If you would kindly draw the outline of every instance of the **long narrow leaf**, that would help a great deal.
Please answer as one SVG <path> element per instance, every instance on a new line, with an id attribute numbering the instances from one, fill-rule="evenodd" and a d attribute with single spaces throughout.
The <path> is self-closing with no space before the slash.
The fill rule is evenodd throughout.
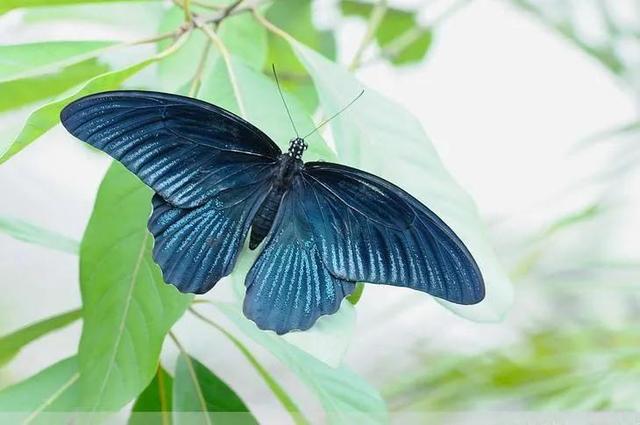
<path id="1" fill-rule="evenodd" d="M 34 43 L 0 46 L 0 82 L 22 78 L 31 77 L 80 62 L 99 55 L 106 48 L 115 43 L 110 41 L 52 41 L 48 42 L 38 42 Z"/>
<path id="2" fill-rule="evenodd" d="M 179 41 L 157 55 L 123 69 L 102 74 L 91 79 L 78 91 L 72 95 L 60 100 L 49 103 L 34 111 L 28 118 L 22 130 L 14 140 L 4 146 L 0 145 L 0 165 L 19 152 L 57 124 L 59 123 L 59 115 L 61 110 L 72 101 L 89 94 L 118 88 L 122 83 L 146 67 L 164 58 L 178 50 L 187 37 L 183 37 Z"/>
<path id="3" fill-rule="evenodd" d="M 109 67 L 105 64 L 100 63 L 95 59 L 90 59 L 85 61 L 69 66 L 57 72 L 26 78 L 4 82 L 0 82 L 0 93 L 4 94 L 0 99 L 0 113 L 9 110 L 19 108 L 37 101 L 48 100 L 69 90 L 96 76 L 109 71 Z"/>
<path id="4" fill-rule="evenodd" d="M 73 413 L 80 410 L 78 402 L 78 386 L 79 374 L 76 356 L 61 361 L 47 368 L 26 380 L 0 391 L 0 412 L 4 412 L 3 417 L 3 423 L 42 424 L 50 425 L 54 423 L 66 424 L 73 423 Z M 49 412 L 57 412 L 53 415 Z"/>
<path id="5" fill-rule="evenodd" d="M 81 310 L 78 309 L 45 319 L 9 334 L 0 338 L 0 367 L 11 360 L 23 347 L 37 339 L 49 333 L 70 325 L 81 317 Z"/>
<path id="6" fill-rule="evenodd" d="M 74 254 L 78 254 L 79 242 L 51 230 L 45 229 L 22 220 L 11 217 L 0 217 L 0 232 L 8 235 L 14 238 L 25 242 L 42 246 L 59 251 Z"/>
<path id="7" fill-rule="evenodd" d="M 37 7 L 47 6 L 70 5 L 79 4 L 102 3 L 136 1 L 162 1 L 160 0 L 3 0 L 0 4 L 0 14 L 16 8 Z"/>

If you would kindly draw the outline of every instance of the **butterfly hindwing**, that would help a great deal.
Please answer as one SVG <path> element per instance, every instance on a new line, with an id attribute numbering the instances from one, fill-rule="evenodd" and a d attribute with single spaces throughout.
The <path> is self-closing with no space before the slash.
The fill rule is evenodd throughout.
<path id="1" fill-rule="evenodd" d="M 484 298 L 484 284 L 479 268 L 463 243 L 455 234 L 436 214 L 403 190 L 376 176 L 347 166 L 323 162 L 312 162 L 305 164 L 303 175 L 306 196 L 302 200 L 317 245 L 324 263 L 334 276 L 346 280 L 388 284 L 416 289 L 458 304 L 475 304 Z"/>
<path id="2" fill-rule="evenodd" d="M 353 292 L 355 288 L 354 282 L 336 277 L 324 265 L 311 230 L 311 226 L 302 208 L 302 200 L 306 195 L 301 178 L 297 176 L 283 199 L 269 235 L 266 240 L 262 251 L 246 277 L 246 293 L 244 303 L 244 313 L 262 329 L 272 330 L 280 334 L 295 330 L 305 330 L 310 328 L 321 315 L 332 314 L 337 311 L 343 298 Z"/>
<path id="3" fill-rule="evenodd" d="M 246 236 L 256 210 L 266 195 L 269 181 L 263 180 L 252 185 L 234 189 L 213 198 L 203 205 L 187 209 L 174 207 L 157 194 L 153 196 L 153 211 L 148 223 L 148 227 L 155 240 L 153 252 L 154 259 L 162 269 L 164 280 L 176 286 L 181 292 L 204 293 L 211 289 L 221 278 L 231 273 L 239 251 Z"/>
<path id="4" fill-rule="evenodd" d="M 233 185 L 250 183 L 282 153 L 269 137 L 248 122 L 223 109 L 199 100 L 171 94 L 142 91 L 113 91 L 88 96 L 72 102 L 61 112 L 61 120 L 66 129 L 76 137 L 105 152 L 122 163 L 146 184 L 175 206 L 190 208 L 208 202 L 213 195 Z"/>

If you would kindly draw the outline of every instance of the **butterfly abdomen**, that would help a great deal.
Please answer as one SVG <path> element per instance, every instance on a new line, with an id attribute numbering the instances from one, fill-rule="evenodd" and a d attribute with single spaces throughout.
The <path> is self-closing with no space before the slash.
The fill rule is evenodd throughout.
<path id="1" fill-rule="evenodd" d="M 252 223 L 249 247 L 252 250 L 258 246 L 270 231 L 284 193 L 282 190 L 274 189 L 268 195 L 258 210 Z"/>

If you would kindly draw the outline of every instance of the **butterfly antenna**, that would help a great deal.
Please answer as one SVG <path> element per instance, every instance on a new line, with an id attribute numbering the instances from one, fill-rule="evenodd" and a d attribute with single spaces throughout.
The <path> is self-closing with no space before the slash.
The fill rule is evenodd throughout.
<path id="1" fill-rule="evenodd" d="M 296 137 L 300 137 L 298 132 L 287 104 L 284 97 L 275 68 L 275 64 L 272 64 L 272 69 L 277 86 L 280 96 L 283 102 L 284 106 L 289 118 L 293 128 L 296 135 Z"/>
<path id="2" fill-rule="evenodd" d="M 331 116 L 323 121 L 314 129 L 303 137 L 302 139 L 306 139 L 309 136 L 314 133 L 326 124 L 339 115 L 347 109 L 352 105 L 364 94 L 365 90 L 362 90 L 358 95 L 345 106 L 337 112 L 335 113 Z"/>

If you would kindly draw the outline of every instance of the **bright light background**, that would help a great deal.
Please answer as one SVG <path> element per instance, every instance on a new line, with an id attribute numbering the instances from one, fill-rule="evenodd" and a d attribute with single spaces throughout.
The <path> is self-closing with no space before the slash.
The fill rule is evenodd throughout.
<path id="1" fill-rule="evenodd" d="M 611 147 L 588 151 L 575 151 L 575 144 L 589 136 L 636 119 L 640 102 L 619 86 L 599 64 L 529 16 L 499 0 L 475 0 L 437 27 L 434 44 L 425 62 L 398 70 L 379 62 L 368 65 L 357 74 L 368 85 L 403 104 L 420 119 L 449 170 L 472 195 L 492 230 L 498 223 L 523 234 L 544 225 L 548 219 L 584 206 L 598 196 L 598 187 L 579 186 L 608 164 L 613 154 Z M 510 324 L 475 324 L 453 315 L 425 296 L 395 288 L 370 286 L 358 306 L 358 327 L 346 361 L 351 367 L 377 385 L 413 361 L 420 361 L 420 347 L 440 346 L 455 350 L 474 351 L 517 338 Z M 108 163 L 106 157 L 97 158 L 58 127 L 0 168 L 0 214 L 15 216 L 80 240 L 90 213 L 96 190 Z M 0 236 L 0 333 L 5 333 L 24 324 L 80 305 L 77 258 Z M 44 338 L 43 343 L 28 347 L 10 366 L 1 371 L 0 379 L 16 380 L 31 374 L 60 358 L 74 353 L 81 326 L 77 325 Z M 0 43 L 8 44 L 46 38 L 130 38 L 154 28 L 133 28 L 130 33 L 108 34 L 103 27 L 62 25 L 19 32 L 22 15 L 14 12 L 0 19 Z M 609 246 L 625 255 L 639 251 L 635 235 L 640 234 L 638 195 L 640 184 L 637 177 L 620 193 L 634 202 L 618 216 L 625 223 Z M 339 28 L 340 58 L 350 58 L 364 31 L 364 23 L 353 20 Z M 18 129 L 26 115 L 20 112 L 0 121 L 0 137 L 8 138 Z M 200 346 L 201 352 L 222 351 L 216 363 L 233 362 L 237 355 L 227 343 L 220 347 Z M 317 10 L 321 24 L 331 24 L 337 18 L 331 11 L 333 1 L 320 2 Z M 259 385 L 247 397 L 259 401 L 262 389 Z M 391 1 L 395 5 L 417 5 L 416 1 Z M 436 14 L 427 8 L 424 18 L 428 23 Z M 432 2 L 446 11 L 446 0 Z M 529 302 L 516 295 L 516 306 Z M 191 339 L 197 340 L 198 327 L 193 327 Z M 180 332 L 190 332 L 185 325 Z"/>

